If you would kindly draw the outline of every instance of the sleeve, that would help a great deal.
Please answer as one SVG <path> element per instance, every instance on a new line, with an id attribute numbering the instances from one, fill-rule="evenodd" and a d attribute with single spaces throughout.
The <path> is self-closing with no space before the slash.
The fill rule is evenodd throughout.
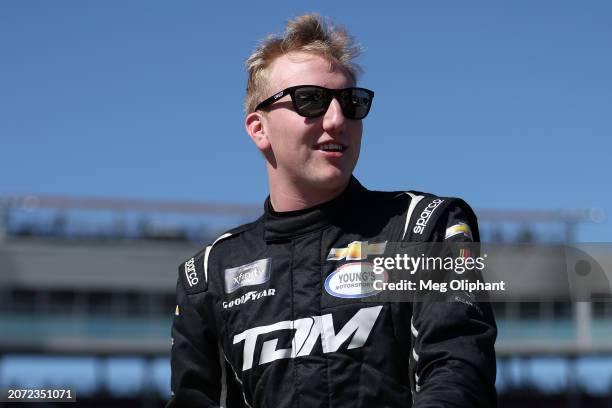
<path id="1" fill-rule="evenodd" d="M 489 408 L 498 406 L 495 388 L 496 363 L 494 346 L 497 330 L 492 310 L 489 303 L 477 302 L 467 296 L 459 298 L 454 294 L 443 301 L 424 298 L 419 302 L 414 302 L 411 323 L 410 379 L 413 396 L 414 408 L 444 407 Z M 440 219 L 431 240 L 435 242 L 471 242 L 474 238 L 478 239 L 478 227 L 472 210 L 458 205 L 449 207 Z M 455 257 L 459 254 L 450 254 Z"/>
<path id="2" fill-rule="evenodd" d="M 220 361 L 219 343 L 217 338 L 214 319 L 206 310 L 212 310 L 212 296 L 206 289 L 206 282 L 201 282 L 195 287 L 190 287 L 197 279 L 204 280 L 204 276 L 193 275 L 193 257 L 191 263 L 192 267 L 189 271 L 192 277 L 191 281 L 187 274 L 182 274 L 185 264 L 179 266 L 179 277 L 176 290 L 177 304 L 172 329 L 171 372 L 171 382 L 172 396 L 165 408 L 215 407 L 224 406 L 224 391 L 225 364 Z M 187 293 L 188 290 L 199 293 Z"/>

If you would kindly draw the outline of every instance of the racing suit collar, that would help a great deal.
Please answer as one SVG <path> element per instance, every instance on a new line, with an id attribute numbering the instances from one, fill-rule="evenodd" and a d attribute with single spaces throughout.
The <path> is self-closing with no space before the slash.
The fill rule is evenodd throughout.
<path id="1" fill-rule="evenodd" d="M 264 239 L 267 241 L 288 239 L 320 229 L 332 224 L 348 215 L 348 208 L 355 198 L 367 191 L 353 175 L 351 177 L 345 190 L 337 197 L 327 202 L 305 209 L 293 211 L 281 212 L 276 212 L 272 207 L 269 195 L 264 203 Z"/>

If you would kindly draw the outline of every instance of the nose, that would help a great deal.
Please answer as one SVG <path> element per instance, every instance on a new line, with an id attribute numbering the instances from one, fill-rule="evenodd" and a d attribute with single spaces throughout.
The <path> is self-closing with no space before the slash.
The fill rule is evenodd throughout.
<path id="1" fill-rule="evenodd" d="M 341 133 L 344 129 L 346 122 L 346 118 L 345 118 L 340 105 L 336 98 L 333 98 L 323 118 L 323 122 L 322 126 L 325 131 L 330 134 L 334 134 Z"/>

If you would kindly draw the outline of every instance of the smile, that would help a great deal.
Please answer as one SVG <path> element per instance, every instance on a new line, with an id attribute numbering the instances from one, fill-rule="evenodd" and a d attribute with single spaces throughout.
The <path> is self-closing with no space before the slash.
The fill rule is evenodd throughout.
<path id="1" fill-rule="evenodd" d="M 326 143 L 316 146 L 316 148 L 323 151 L 334 152 L 342 152 L 347 149 L 346 148 L 346 147 L 336 143 Z"/>

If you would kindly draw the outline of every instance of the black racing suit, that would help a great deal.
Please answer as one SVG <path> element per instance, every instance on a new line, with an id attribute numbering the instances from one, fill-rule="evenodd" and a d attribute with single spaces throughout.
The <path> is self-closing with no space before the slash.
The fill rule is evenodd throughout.
<path id="1" fill-rule="evenodd" d="M 369 191 L 352 178 L 346 190 L 334 200 L 308 209 L 283 213 L 274 212 L 268 198 L 263 216 L 256 221 L 230 231 L 180 266 L 177 288 L 177 305 L 172 332 L 172 397 L 167 407 L 301 407 L 487 407 L 496 407 L 494 346 L 496 328 L 490 305 L 465 302 L 364 302 L 359 298 L 335 297 L 325 286 L 326 279 L 342 266 L 351 267 L 349 259 L 366 259 L 380 243 L 406 240 L 407 217 L 414 194 Z M 474 238 L 478 240 L 476 218 L 464 201 L 445 199 L 451 205 L 441 206 L 430 231 L 429 241 L 443 241 L 449 227 L 464 223 L 470 227 Z M 470 233 L 454 235 L 450 240 L 471 240 Z"/>

